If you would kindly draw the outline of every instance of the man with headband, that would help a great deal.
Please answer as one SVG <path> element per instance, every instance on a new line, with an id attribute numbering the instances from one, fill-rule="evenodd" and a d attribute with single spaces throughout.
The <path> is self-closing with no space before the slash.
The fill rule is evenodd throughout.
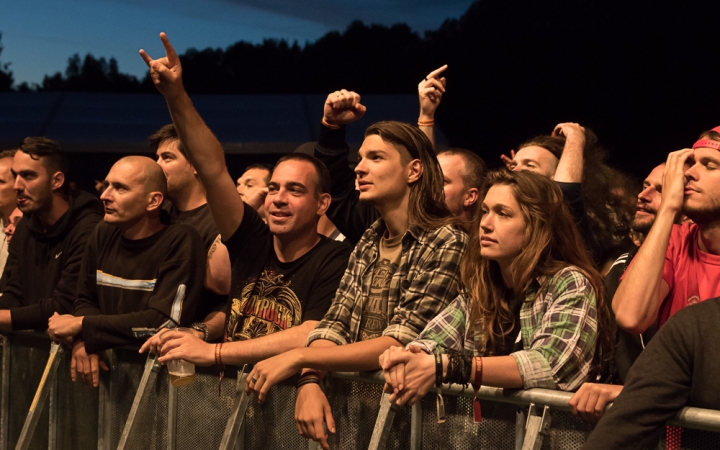
<path id="1" fill-rule="evenodd" d="M 686 306 L 720 295 L 720 214 L 720 135 L 720 126 L 704 133 L 691 149 L 684 149 L 669 154 L 666 165 L 662 188 L 662 200 L 658 209 L 655 221 L 645 241 L 632 262 L 614 296 L 612 305 L 619 326 L 631 333 L 638 334 L 643 332 L 657 320 L 660 327 L 675 313 Z M 674 225 L 676 218 L 681 212 L 694 222 Z"/>

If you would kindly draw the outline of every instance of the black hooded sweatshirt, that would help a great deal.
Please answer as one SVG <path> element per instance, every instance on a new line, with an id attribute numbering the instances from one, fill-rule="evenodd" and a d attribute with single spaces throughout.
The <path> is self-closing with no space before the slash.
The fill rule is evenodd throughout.
<path id="1" fill-rule="evenodd" d="M 72 192 L 69 198 L 70 207 L 50 229 L 44 231 L 41 223 L 35 215 L 26 215 L 18 224 L 10 244 L 8 260 L 0 284 L 3 288 L 0 300 L 0 309 L 10 309 L 13 330 L 32 329 L 43 330 L 47 328 L 49 318 L 56 312 L 60 314 L 72 314 L 82 259 L 86 244 L 93 230 L 104 214 L 103 204 L 97 198 L 83 191 Z"/>

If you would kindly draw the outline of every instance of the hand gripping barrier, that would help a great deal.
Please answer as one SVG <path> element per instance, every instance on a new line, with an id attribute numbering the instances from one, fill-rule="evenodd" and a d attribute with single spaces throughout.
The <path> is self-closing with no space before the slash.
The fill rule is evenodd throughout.
<path id="1" fill-rule="evenodd" d="M 102 372 L 100 388 L 94 389 L 69 381 L 69 354 L 56 356 L 57 371 L 54 383 L 45 382 L 45 386 L 56 386 L 48 390 L 44 409 L 35 406 L 35 433 L 23 433 L 23 428 L 48 364 L 48 341 L 47 335 L 29 332 L 0 337 L 2 367 L 0 385 L 0 449 L 16 448 L 23 435 L 26 449 L 112 450 L 118 448 L 139 391 L 144 383 L 144 402 L 136 408 L 134 423 L 123 444 L 125 449 L 214 449 L 233 450 L 316 449 L 316 444 L 299 436 L 294 421 L 296 377 L 274 387 L 263 405 L 257 403 L 256 397 L 243 395 L 245 371 L 237 375 L 226 369 L 227 380 L 223 382 L 222 395 L 218 397 L 218 377 L 215 369 L 198 367 L 195 384 L 171 391 L 166 371 L 160 366 L 153 379 L 142 380 L 147 359 L 134 348 L 119 348 L 109 353 L 110 372 Z M 579 449 L 592 427 L 568 412 L 569 393 L 545 390 L 513 391 L 481 387 L 483 421 L 477 425 L 471 420 L 473 390 L 451 385 L 444 390 L 447 420 L 444 424 L 437 424 L 433 394 L 411 408 L 394 406 L 382 398 L 382 375 L 337 373 L 327 378 L 326 390 L 338 431 L 328 439 L 332 449 L 509 449 Z M 716 449 L 720 430 L 720 411 L 685 408 L 671 423 L 684 427 L 683 448 Z"/>

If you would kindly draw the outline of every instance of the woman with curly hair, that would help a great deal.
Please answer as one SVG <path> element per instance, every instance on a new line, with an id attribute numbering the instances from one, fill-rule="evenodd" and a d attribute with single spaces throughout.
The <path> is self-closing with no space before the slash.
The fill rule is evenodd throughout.
<path id="1" fill-rule="evenodd" d="M 612 345 L 609 311 L 606 305 L 602 279 L 590 261 L 581 238 L 557 185 L 546 177 L 526 171 L 517 172 L 497 171 L 490 174 L 481 194 L 483 201 L 473 224 L 467 249 L 461 264 L 462 293 L 405 348 L 391 348 L 381 355 L 380 359 L 391 401 L 401 404 L 417 402 L 435 385 L 442 383 L 472 384 L 477 388 L 481 384 L 506 388 L 545 388 L 572 391 L 598 371 L 602 358 L 610 356 Z"/>

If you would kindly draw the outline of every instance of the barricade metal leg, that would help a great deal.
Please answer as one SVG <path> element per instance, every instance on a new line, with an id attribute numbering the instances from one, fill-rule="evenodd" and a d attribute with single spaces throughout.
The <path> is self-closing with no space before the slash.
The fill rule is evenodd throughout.
<path id="1" fill-rule="evenodd" d="M 412 406 L 411 417 L 411 441 L 410 446 L 411 450 L 420 450 L 422 447 L 422 402 L 418 401 Z"/>
<path id="2" fill-rule="evenodd" d="M 146 401 L 149 393 L 148 386 L 154 385 L 161 365 L 157 360 L 157 355 L 148 355 L 144 371 L 129 414 L 119 441 L 117 450 L 124 450 L 133 427 L 138 412 L 143 403 Z"/>
<path id="3" fill-rule="evenodd" d="M 241 420 L 241 425 L 236 442 L 235 447 L 234 445 L 234 450 L 244 450 L 245 440 L 245 435 L 246 425 L 244 419 L 242 422 Z"/>
<path id="4" fill-rule="evenodd" d="M 2 380 L 0 382 L 0 449 L 4 450 L 8 448 L 9 407 L 10 366 L 10 353 L 11 349 L 9 336 L 0 336 L 0 347 L 2 352 L 1 371 Z"/>
<path id="5" fill-rule="evenodd" d="M 112 374 L 117 368 L 112 350 L 106 350 L 106 360 L 110 369 L 109 372 L 100 371 L 99 385 L 98 418 L 98 450 L 110 450 L 111 431 L 112 429 L 111 417 L 112 401 L 110 394 Z"/>
<path id="6" fill-rule="evenodd" d="M 168 391 L 168 403 L 167 438 L 167 450 L 175 450 L 176 446 L 177 422 L 177 404 L 178 388 L 170 384 Z"/>
<path id="7" fill-rule="evenodd" d="M 525 433 L 526 419 L 525 411 L 522 409 L 518 409 L 516 413 L 515 441 L 515 450 L 522 450 Z"/>
<path id="8" fill-rule="evenodd" d="M 368 450 L 375 450 L 384 449 L 386 445 L 387 439 L 390 433 L 395 413 L 398 407 L 397 405 L 389 401 L 390 393 L 383 393 L 380 402 L 380 409 L 376 421 Z"/>
<path id="9" fill-rule="evenodd" d="M 56 343 L 52 343 L 48 360 L 33 401 L 31 405 L 15 449 L 18 450 L 26 450 L 29 446 L 42 410 L 52 387 L 63 352 L 62 347 Z"/>
<path id="10" fill-rule="evenodd" d="M 50 383 L 48 398 L 49 419 L 48 422 L 48 450 L 55 450 L 57 447 L 57 428 L 58 418 L 57 411 L 58 381 L 58 377 L 55 375 Z"/>
<path id="11" fill-rule="evenodd" d="M 245 371 L 245 365 L 238 374 L 237 383 L 237 391 L 236 396 L 222 439 L 220 446 L 220 450 L 232 450 L 237 448 L 238 437 L 240 429 L 244 424 L 244 420 L 249 401 L 249 397 L 245 392 L 246 379 L 248 375 Z"/>
<path id="12" fill-rule="evenodd" d="M 544 406 L 541 411 L 538 408 L 534 403 L 531 403 L 529 408 L 525 435 L 522 450 L 541 450 L 543 438 L 550 426 L 551 419 L 550 414 L 550 409 L 548 406 Z"/>

